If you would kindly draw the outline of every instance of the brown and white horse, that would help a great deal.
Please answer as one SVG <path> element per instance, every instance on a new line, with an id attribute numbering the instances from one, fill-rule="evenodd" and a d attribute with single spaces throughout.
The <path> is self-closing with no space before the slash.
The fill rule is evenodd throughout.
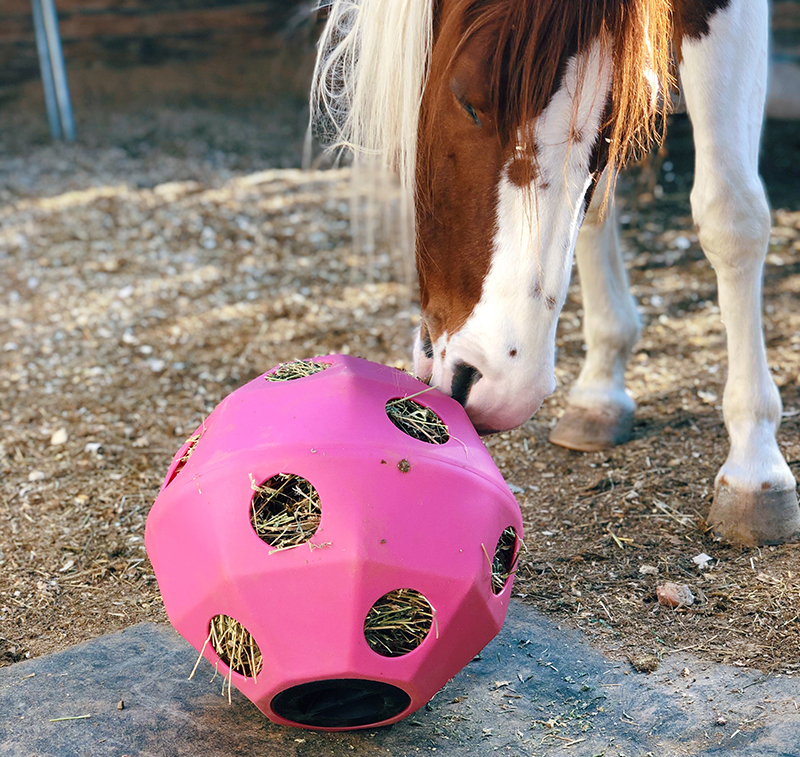
<path id="1" fill-rule="evenodd" d="M 767 365 L 761 318 L 761 280 L 771 218 L 757 163 L 767 78 L 768 0 L 332 0 L 320 48 L 311 101 L 320 119 L 334 131 L 334 144 L 398 174 L 414 200 L 422 324 L 414 349 L 415 372 L 462 402 L 479 431 L 507 430 L 526 421 L 554 389 L 555 331 L 566 296 L 573 255 L 577 257 L 585 309 L 586 362 L 569 396 L 569 407 L 550 437 L 554 443 L 580 450 L 594 450 L 629 439 L 635 405 L 624 386 L 624 368 L 640 328 L 620 254 L 613 202 L 613 176 L 631 154 L 656 139 L 669 95 L 674 58 L 693 129 L 697 155 L 691 204 L 701 246 L 717 274 L 721 314 L 727 330 L 729 369 L 722 410 L 732 446 L 718 476 L 709 520 L 718 534 L 739 544 L 776 543 L 800 537 L 800 520 L 794 478 L 775 441 L 782 405 Z"/>

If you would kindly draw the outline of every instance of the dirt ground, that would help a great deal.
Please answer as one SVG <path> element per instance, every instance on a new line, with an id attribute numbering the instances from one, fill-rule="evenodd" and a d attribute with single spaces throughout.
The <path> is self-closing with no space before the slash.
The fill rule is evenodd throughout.
<path id="1" fill-rule="evenodd" d="M 21 114 L 0 121 L 0 666 L 52 651 L 142 621 L 167 622 L 143 543 L 144 521 L 173 453 L 223 395 L 277 363 L 298 357 L 342 351 L 409 369 L 410 337 L 417 320 L 414 289 L 393 257 L 382 252 L 368 261 L 348 236 L 347 171 L 305 174 L 287 167 L 298 164 L 302 115 L 296 104 L 277 104 L 269 112 L 203 107 L 162 108 L 83 117 L 79 146 L 49 145 L 42 121 Z M 583 352 L 579 284 L 574 282 L 559 330 L 558 390 L 523 428 L 485 440 L 523 508 L 527 531 L 515 593 L 537 608 L 581 629 L 616 654 L 659 659 L 677 650 L 783 675 L 800 673 L 800 545 L 745 550 L 716 543 L 705 531 L 714 475 L 728 451 L 720 407 L 727 362 L 712 273 L 697 244 L 687 206 L 693 160 L 686 118 L 674 117 L 665 154 L 624 178 L 620 196 L 625 251 L 645 327 L 628 370 L 628 383 L 639 405 L 633 442 L 606 453 L 579 454 L 548 445 L 547 434 L 563 409 L 566 389 L 577 374 Z M 791 122 L 768 125 L 762 164 L 775 212 L 766 279 L 766 332 L 770 361 L 785 404 L 780 444 L 795 472 L 800 471 L 800 198 L 800 128 Z M 666 579 L 689 584 L 699 601 L 682 611 L 663 608 L 655 601 L 655 586 Z M 713 560 L 701 571 L 691 559 L 705 551 Z M 644 564 L 657 568 L 657 575 L 640 573 Z"/>

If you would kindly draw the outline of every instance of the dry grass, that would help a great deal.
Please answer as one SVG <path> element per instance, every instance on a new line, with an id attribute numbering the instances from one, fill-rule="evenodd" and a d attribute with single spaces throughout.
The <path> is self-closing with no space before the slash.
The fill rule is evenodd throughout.
<path id="1" fill-rule="evenodd" d="M 420 593 L 411 589 L 399 589 L 388 593 L 379 599 L 370 609 L 364 622 L 364 633 L 369 646 L 379 654 L 388 657 L 398 657 L 406 654 L 417 648 L 427 636 L 434 621 L 435 612 L 428 600 Z"/>
<path id="2" fill-rule="evenodd" d="M 319 495 L 311 483 L 301 477 L 289 474 L 279 474 L 270 478 L 259 486 L 254 487 L 254 493 L 251 504 L 251 521 L 259 537 L 277 550 L 285 549 L 305 543 L 311 538 L 318 528 L 321 517 L 321 505 Z"/>
<path id="3" fill-rule="evenodd" d="M 220 614 L 213 617 L 209 624 L 209 633 L 188 679 L 193 677 L 206 648 L 210 643 L 222 662 L 229 667 L 229 673 L 223 680 L 222 692 L 224 696 L 227 688 L 227 696 L 230 704 L 231 698 L 232 672 L 238 673 L 246 678 L 251 678 L 255 681 L 263 666 L 262 652 L 254 638 L 240 622 L 227 615 Z"/>
<path id="4" fill-rule="evenodd" d="M 502 533 L 498 541 L 491 565 L 491 572 L 492 590 L 494 594 L 500 594 L 505 587 L 508 580 L 516 568 L 517 558 L 517 535 L 514 527 L 507 527 Z"/>
<path id="5" fill-rule="evenodd" d="M 188 446 L 183 456 L 179 460 L 171 479 L 170 482 L 177 476 L 191 457 L 195 450 L 199 441 L 202 436 L 202 433 L 196 433 L 190 437 L 187 441 Z"/>
<path id="6" fill-rule="evenodd" d="M 330 367 L 328 363 L 315 362 L 308 360 L 297 360 L 280 364 L 274 369 L 265 375 L 266 381 L 279 382 L 295 380 L 316 374 Z"/>
<path id="7" fill-rule="evenodd" d="M 449 440 L 449 433 L 446 425 L 433 410 L 424 406 L 410 398 L 396 398 L 386 403 L 386 413 L 394 425 L 406 434 L 421 441 L 433 444 L 443 444 Z"/>

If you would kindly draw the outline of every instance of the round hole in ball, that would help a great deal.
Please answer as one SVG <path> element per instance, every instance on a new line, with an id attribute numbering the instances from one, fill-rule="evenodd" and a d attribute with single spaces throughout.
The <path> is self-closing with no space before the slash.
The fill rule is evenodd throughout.
<path id="1" fill-rule="evenodd" d="M 266 480 L 255 489 L 251 502 L 251 522 L 258 536 L 276 550 L 284 549 L 306 543 L 314 534 L 319 526 L 321 517 L 321 505 L 319 496 L 315 488 L 308 480 L 293 474 L 278 474 Z"/>
<path id="2" fill-rule="evenodd" d="M 449 439 L 449 433 L 446 425 L 434 411 L 410 398 L 396 398 L 388 401 L 385 406 L 386 414 L 395 426 L 407 435 L 424 442 L 432 444 L 445 444 Z"/>
<path id="3" fill-rule="evenodd" d="M 309 360 L 297 360 L 280 364 L 266 374 L 265 379 L 272 382 L 279 382 L 295 380 L 307 377 L 320 372 L 330 367 L 329 363 L 316 362 Z"/>
<path id="4" fill-rule="evenodd" d="M 167 486 L 171 483 L 182 470 L 193 454 L 203 434 L 202 429 L 191 436 L 184 444 L 184 451 L 166 485 Z"/>
<path id="5" fill-rule="evenodd" d="M 405 655 L 417 648 L 428 635 L 434 620 L 434 610 L 425 596 L 413 589 L 397 589 L 386 594 L 374 603 L 367 614 L 364 625 L 364 634 L 367 642 L 374 651 L 385 657 L 397 657 Z"/>
<path id="6" fill-rule="evenodd" d="M 247 678 L 256 678 L 263 666 L 263 660 L 261 651 L 253 636 L 240 622 L 229 616 L 221 614 L 213 617 L 209 624 L 209 635 L 208 639 L 214 650 L 223 662 L 233 671 Z"/>
<path id="7" fill-rule="evenodd" d="M 491 566 L 491 586 L 494 594 L 500 594 L 507 584 L 510 577 L 515 571 L 518 553 L 518 541 L 515 529 L 511 525 L 502 532 L 497 544 Z"/>

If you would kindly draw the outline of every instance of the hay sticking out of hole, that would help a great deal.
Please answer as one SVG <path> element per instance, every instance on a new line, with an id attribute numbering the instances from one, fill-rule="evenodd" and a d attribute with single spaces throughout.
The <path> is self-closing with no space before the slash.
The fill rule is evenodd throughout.
<path id="1" fill-rule="evenodd" d="M 209 623 L 209 632 L 188 680 L 193 678 L 207 646 L 210 643 L 222 662 L 228 666 L 228 675 L 223 679 L 222 694 L 226 695 L 226 683 L 228 701 L 231 702 L 232 675 L 234 671 L 247 678 L 252 678 L 255 682 L 264 665 L 261 651 L 254 638 L 243 625 L 230 616 L 221 614 L 213 617 Z"/>
<path id="2" fill-rule="evenodd" d="M 188 446 L 182 457 L 178 461 L 178 463 L 168 483 L 172 483 L 175 478 L 181 471 L 191 457 L 195 450 L 199 441 L 202 436 L 202 432 L 198 432 L 187 439 L 186 443 Z"/>
<path id="3" fill-rule="evenodd" d="M 202 433 L 196 433 L 187 440 L 189 446 L 183 456 L 179 459 L 178 470 L 183 467 L 193 454 L 202 435 Z"/>
<path id="4" fill-rule="evenodd" d="M 491 565 L 492 592 L 499 595 L 505 587 L 516 566 L 517 560 L 517 535 L 515 529 L 509 525 L 502 533 L 498 542 Z"/>
<path id="5" fill-rule="evenodd" d="M 448 428 L 435 412 L 410 398 L 397 398 L 387 402 L 385 408 L 387 415 L 394 425 L 406 434 L 418 440 L 432 444 L 445 444 L 449 439 Z"/>
<path id="6" fill-rule="evenodd" d="M 265 375 L 267 381 L 277 382 L 295 380 L 316 374 L 330 367 L 328 363 L 315 362 L 308 360 L 297 360 L 281 364 Z"/>
<path id="7" fill-rule="evenodd" d="M 254 638 L 243 625 L 230 616 L 220 614 L 213 617 L 210 622 L 209 629 L 210 643 L 220 658 L 231 670 L 244 676 L 255 680 L 263 665 L 262 653 Z"/>
<path id="8" fill-rule="evenodd" d="M 298 476 L 290 474 L 279 474 L 256 486 L 253 481 L 254 493 L 251 504 L 251 522 L 256 532 L 261 539 L 277 550 L 287 549 L 307 542 L 315 533 L 319 525 L 321 517 L 321 505 L 318 493 L 310 482 Z"/>
<path id="9" fill-rule="evenodd" d="M 411 589 L 399 589 L 388 593 L 382 597 L 370 608 L 364 623 L 364 633 L 368 644 L 377 653 L 386 657 L 397 657 L 407 654 L 419 646 L 428 634 L 434 620 L 434 611 L 429 601 L 418 591 Z"/>

